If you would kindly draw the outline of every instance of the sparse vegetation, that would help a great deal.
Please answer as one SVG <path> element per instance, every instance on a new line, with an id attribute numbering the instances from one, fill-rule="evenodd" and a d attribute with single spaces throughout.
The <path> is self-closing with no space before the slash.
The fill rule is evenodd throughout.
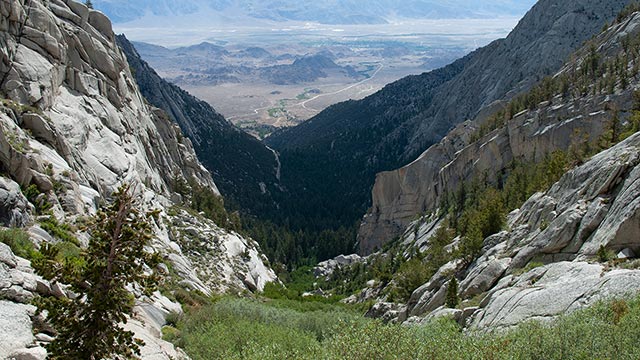
<path id="1" fill-rule="evenodd" d="M 30 148 L 27 138 L 22 137 L 18 134 L 17 129 L 7 129 L 4 127 L 2 127 L 3 134 L 5 138 L 11 147 L 12 148 L 19 153 L 23 154 L 27 152 Z"/>
<path id="2" fill-rule="evenodd" d="M 526 264 L 523 268 L 519 269 L 515 269 L 513 273 L 515 275 L 520 275 L 528 272 L 536 268 L 544 266 L 545 265 L 541 262 L 536 261 L 532 261 Z"/>
<path id="3" fill-rule="evenodd" d="M 615 258 L 615 254 L 610 250 L 606 249 L 604 245 L 601 245 L 598 250 L 596 255 L 599 261 L 604 263 L 609 261 Z"/>
<path id="4" fill-rule="evenodd" d="M 14 254 L 21 257 L 28 259 L 32 259 L 37 255 L 37 251 L 34 246 L 29 237 L 28 233 L 21 229 L 15 228 L 9 228 L 0 230 L 0 242 L 1 242 L 9 246 Z"/>
<path id="5" fill-rule="evenodd" d="M 241 220 L 238 212 L 227 212 L 224 205 L 224 201 L 221 196 L 215 193 L 210 187 L 199 184 L 197 180 L 193 179 L 186 181 L 180 176 L 176 176 L 173 181 L 173 190 L 177 193 L 183 196 L 184 202 L 191 209 L 202 213 L 207 218 L 214 221 L 217 225 L 232 231 L 239 231 L 241 228 Z"/>
<path id="6" fill-rule="evenodd" d="M 21 189 L 22 193 L 29 202 L 34 205 L 37 214 L 41 214 L 40 215 L 48 213 L 52 207 L 52 205 L 47 198 L 45 194 L 41 193 L 37 186 L 34 183 L 28 186 Z"/>
<path id="7" fill-rule="evenodd" d="M 7 107 L 14 111 L 16 114 L 21 115 L 27 113 L 36 113 L 42 115 L 42 111 L 39 109 L 33 106 L 18 103 L 14 101 L 9 99 L 3 98 L 4 99 L 0 99 L 0 103 L 1 102 L 3 106 Z"/>
<path id="8" fill-rule="evenodd" d="M 56 238 L 64 242 L 68 242 L 79 246 L 79 242 L 74 235 L 74 231 L 69 224 L 59 222 L 57 218 L 53 215 L 49 215 L 48 217 L 40 221 L 40 226 L 51 235 Z"/>

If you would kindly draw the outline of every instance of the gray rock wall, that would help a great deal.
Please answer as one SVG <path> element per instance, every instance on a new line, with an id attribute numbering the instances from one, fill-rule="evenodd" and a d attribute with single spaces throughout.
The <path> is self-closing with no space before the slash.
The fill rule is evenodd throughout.
<path id="1" fill-rule="evenodd" d="M 0 89 L 10 101 L 18 105 L 18 109 L 2 121 L 5 134 L 10 130 L 20 135 L 21 130 L 28 130 L 34 139 L 58 153 L 69 165 L 82 184 L 92 187 L 102 195 L 110 194 L 121 180 L 138 182 L 167 197 L 172 179 L 177 175 L 194 178 L 215 189 L 209 173 L 200 165 L 189 141 L 182 141 L 180 130 L 161 113 L 149 108 L 145 103 L 130 72 L 123 54 L 116 44 L 109 20 L 102 14 L 74 1 L 55 0 L 50 2 L 14 0 L 3 0 L 0 4 L 0 49 L 2 60 L 0 68 Z M 43 163 L 38 164 L 37 156 L 25 151 L 13 151 L 0 141 L 0 159 L 14 179 L 22 185 L 28 185 L 38 173 L 43 173 Z M 25 116 L 26 109 L 38 110 Z"/>
<path id="2" fill-rule="evenodd" d="M 41 194 L 30 201 L 46 200 L 51 206 L 50 210 L 58 220 L 71 223 L 95 213 L 100 203 L 106 202 L 113 191 L 122 183 L 132 183 L 144 209 L 160 209 L 159 219 L 155 223 L 151 247 L 177 269 L 178 282 L 185 288 L 209 294 L 215 291 L 258 291 L 276 278 L 255 242 L 223 229 L 200 215 L 168 210 L 181 200 L 172 190 L 175 177 L 195 180 L 215 193 L 219 194 L 210 174 L 199 161 L 190 142 L 164 112 L 149 106 L 142 97 L 121 50 L 117 47 L 110 21 L 102 14 L 72 0 L 0 0 L 0 172 L 0 221 L 2 225 L 24 227 L 36 245 L 56 240 L 35 224 L 34 207 L 21 193 L 20 188 L 35 185 Z M 21 358 L 44 359 L 42 342 L 31 334 L 32 307 L 25 305 L 36 296 L 50 294 L 66 296 L 63 284 L 50 284 L 34 275 L 28 261 L 15 257 L 5 245 L 0 243 L 0 352 L 0 358 L 20 353 Z M 173 345 L 161 340 L 160 328 L 168 311 L 180 308 L 159 294 L 151 299 L 136 293 L 138 301 L 137 314 L 127 326 L 148 343 L 142 350 L 145 359 L 185 358 Z M 187 227 L 192 228 L 195 235 L 188 238 L 182 235 Z M 86 244 L 89 235 L 78 232 L 79 239 Z"/>
<path id="3" fill-rule="evenodd" d="M 457 189 L 462 183 L 470 181 L 475 177 L 487 176 L 491 182 L 515 159 L 530 161 L 539 161 L 547 154 L 557 150 L 566 150 L 579 140 L 578 134 L 592 142 L 596 141 L 605 129 L 606 122 L 614 116 L 610 109 L 617 109 L 623 112 L 631 109 L 633 86 L 610 95 L 590 95 L 568 101 L 557 95 L 551 102 L 540 104 L 537 109 L 519 114 L 505 126 L 488 134 L 479 140 L 471 142 L 472 136 L 491 113 L 501 106 L 495 103 L 475 119 L 459 125 L 441 141 L 427 150 L 413 162 L 397 170 L 379 173 L 372 191 L 372 207 L 363 219 L 358 236 L 360 254 L 367 254 L 401 234 L 416 217 L 436 210 L 443 198 Z M 604 53 L 617 51 L 620 46 L 618 39 L 619 34 L 638 34 L 640 19 L 636 17 L 629 22 L 620 25 L 599 37 L 602 44 L 600 51 Z M 564 72 L 578 60 L 573 61 L 559 72 Z"/>
<path id="4" fill-rule="evenodd" d="M 508 229 L 485 240 L 482 256 L 465 269 L 449 265 L 444 267 L 427 283 L 414 292 L 408 304 L 407 316 L 422 317 L 444 305 L 444 293 L 448 279 L 439 275 L 445 271 L 456 274 L 461 280 L 458 294 L 464 299 L 480 294 L 483 299 L 471 322 L 473 327 L 483 329 L 509 328 L 527 320 L 549 320 L 563 314 L 611 297 L 632 295 L 640 291 L 640 270 L 622 269 L 599 263 L 596 253 L 602 246 L 613 253 L 632 254 L 640 253 L 639 189 L 640 177 L 640 132 L 625 141 L 595 156 L 585 164 L 567 173 L 548 192 L 535 194 L 519 209 L 509 214 Z M 528 271 L 522 270 L 533 261 L 542 265 Z"/>

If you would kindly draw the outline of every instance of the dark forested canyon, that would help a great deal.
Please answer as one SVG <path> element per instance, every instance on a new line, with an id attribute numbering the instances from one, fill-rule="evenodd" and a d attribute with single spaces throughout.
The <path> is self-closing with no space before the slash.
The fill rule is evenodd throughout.
<path id="1" fill-rule="evenodd" d="M 399 80 L 363 100 L 338 103 L 296 127 L 279 131 L 261 142 L 232 125 L 212 107 L 164 80 L 145 62 L 124 35 L 115 35 L 110 21 L 102 12 L 72 0 L 0 0 L 0 328 L 0 358 L 14 359 L 62 358 L 71 353 L 91 359 L 138 355 L 144 359 L 250 359 L 475 358 L 490 359 L 637 358 L 640 275 L 640 4 L 632 1 L 540 0 L 508 35 L 440 69 Z"/>

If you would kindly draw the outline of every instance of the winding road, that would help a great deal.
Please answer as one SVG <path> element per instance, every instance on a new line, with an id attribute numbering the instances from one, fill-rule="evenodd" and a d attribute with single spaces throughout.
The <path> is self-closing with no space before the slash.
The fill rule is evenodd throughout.
<path id="1" fill-rule="evenodd" d="M 306 107 L 306 104 L 319 98 L 325 96 L 334 95 L 348 90 L 352 88 L 363 84 L 375 78 L 375 76 L 385 67 L 381 62 L 378 67 L 371 76 L 359 82 L 350 85 L 342 89 L 329 93 L 325 93 L 317 95 L 300 103 L 292 105 L 295 106 L 302 106 L 303 108 L 308 110 L 319 111 L 315 109 Z"/>
<path id="2" fill-rule="evenodd" d="M 370 81 L 375 78 L 378 73 L 384 68 L 384 64 L 380 63 L 378 67 L 371 76 L 356 83 L 347 86 L 341 89 L 329 93 L 325 93 L 319 94 L 311 98 L 295 104 L 291 105 L 290 107 L 300 106 L 305 109 L 317 112 L 321 111 L 319 110 L 307 107 L 306 105 L 310 102 L 322 97 L 338 94 L 346 91 Z M 257 115 L 259 115 L 261 111 L 267 110 L 272 108 L 276 105 L 272 104 L 271 105 L 257 108 L 252 111 Z M 229 120 L 230 120 L 247 116 L 248 115 L 239 115 L 227 118 Z M 278 126 L 278 123 L 276 122 L 275 126 Z"/>

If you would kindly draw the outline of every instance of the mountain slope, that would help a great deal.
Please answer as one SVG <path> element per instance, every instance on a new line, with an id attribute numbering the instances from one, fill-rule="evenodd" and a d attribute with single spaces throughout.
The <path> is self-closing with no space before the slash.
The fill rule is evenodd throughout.
<path id="1" fill-rule="evenodd" d="M 210 208 L 202 210 L 223 212 L 217 188 L 210 174 L 198 160 L 191 144 L 164 112 L 146 103 L 116 42 L 109 19 L 103 14 L 71 0 L 36 1 L 2 0 L 0 4 L 0 184 L 0 215 L 2 240 L 13 246 L 0 245 L 0 358 L 43 358 L 47 355 L 42 345 L 51 341 L 52 332 L 41 327 L 43 320 L 33 315 L 32 300 L 39 296 L 74 297 L 65 284 L 36 275 L 28 258 L 35 259 L 34 251 L 47 245 L 65 255 L 65 261 L 83 262 L 81 247 L 88 244 L 87 222 L 123 183 L 131 184 L 141 211 L 154 211 L 157 215 L 152 222 L 152 238 L 146 251 L 155 252 L 164 263 L 157 269 L 165 276 L 159 291 L 147 297 L 134 286 L 130 288 L 136 300 L 134 315 L 125 326 L 147 342 L 141 356 L 156 359 L 186 358 L 173 345 L 160 339 L 161 329 L 170 313 L 183 311 L 176 299 L 190 299 L 194 294 L 233 291 L 258 291 L 276 278 L 254 241 L 219 226 L 192 209 L 195 196 L 205 197 Z M 175 180 L 189 181 L 193 186 L 178 188 Z M 34 336 L 33 329 L 49 332 L 47 336 Z M 21 247 L 15 247 L 15 239 L 22 239 Z"/>
<path id="2" fill-rule="evenodd" d="M 622 12 L 615 22 L 573 54 L 563 67 L 529 91 L 492 114 L 484 114 L 459 126 L 412 163 L 398 170 L 380 174 L 374 192 L 374 209 L 365 217 L 363 229 L 374 223 L 382 230 L 386 221 L 397 228 L 376 244 L 377 237 L 361 232 L 361 252 L 369 253 L 379 247 L 386 249 L 363 260 L 356 256 L 347 257 L 357 264 L 343 269 L 328 283 L 341 284 L 343 279 L 358 279 L 363 289 L 348 302 L 379 301 L 368 314 L 385 320 L 418 324 L 440 316 L 452 316 L 463 327 L 487 330 L 506 329 L 534 319 L 545 323 L 567 313 L 612 297 L 625 298 L 640 293 L 640 220 L 640 17 L 640 6 L 636 4 Z M 326 267 L 349 263 L 336 260 L 316 269 L 326 274 Z M 399 241 L 384 244 L 393 240 L 399 234 Z"/>
<path id="3" fill-rule="evenodd" d="M 515 118 L 498 136 L 494 135 L 488 142 L 470 146 L 473 134 L 480 132 L 479 128 L 486 127 L 490 113 L 488 108 L 472 122 L 464 123 L 451 132 L 439 143 L 431 147 L 411 163 L 397 170 L 379 173 L 372 191 L 373 205 L 364 219 L 358 235 L 361 252 L 368 253 L 400 234 L 417 215 L 434 211 L 449 194 L 459 190 L 461 185 L 487 173 L 485 177 L 495 182 L 512 160 L 539 161 L 547 154 L 557 150 L 566 150 L 578 140 L 574 130 L 591 139 L 597 139 L 610 113 L 600 105 L 608 101 L 608 108 L 628 108 L 629 92 L 621 94 L 606 94 L 594 99 L 578 99 L 573 105 L 580 114 L 575 114 L 558 105 L 547 105 L 540 111 L 535 123 L 531 121 L 531 113 L 514 114 L 527 108 L 534 109 L 536 104 L 523 105 L 521 99 L 514 100 L 501 115 Z M 560 75 L 571 78 L 562 80 L 565 84 L 576 80 L 565 74 L 577 72 L 567 68 L 580 66 L 574 60 L 564 67 Z M 592 115 L 583 122 L 564 122 L 558 125 L 555 120 L 577 117 L 583 113 Z M 550 87 L 556 86 L 552 80 L 546 79 L 533 93 L 545 92 Z M 584 56 L 589 51 L 583 48 L 576 56 Z M 543 133 L 541 123 L 548 127 Z"/>
<path id="4" fill-rule="evenodd" d="M 273 152 L 256 139 L 231 124 L 208 104 L 192 96 L 185 91 L 161 78 L 139 55 L 133 45 L 121 34 L 117 39 L 118 44 L 122 48 L 143 96 L 153 105 L 166 111 L 191 141 L 199 159 L 211 173 L 222 194 L 236 207 L 240 207 L 250 212 L 262 212 L 264 207 L 270 209 L 275 207 L 271 194 L 280 191 L 278 187 L 279 179 L 278 160 Z"/>
<path id="5" fill-rule="evenodd" d="M 605 22 L 610 22 L 628 1 L 620 0 L 603 2 L 594 0 L 561 1 L 555 0 L 544 0 L 535 5 L 506 39 L 498 40 L 439 70 L 403 79 L 360 101 L 353 101 L 335 105 L 299 126 L 276 133 L 266 139 L 266 143 L 280 152 L 283 166 L 283 182 L 301 201 L 295 204 L 302 212 L 316 210 L 327 214 L 334 224 L 353 220 L 365 211 L 370 201 L 369 192 L 377 172 L 397 168 L 413 160 L 428 147 L 441 139 L 452 126 L 473 117 L 496 100 L 507 99 L 530 87 L 544 76 L 558 70 L 570 52 L 599 31 Z"/>

